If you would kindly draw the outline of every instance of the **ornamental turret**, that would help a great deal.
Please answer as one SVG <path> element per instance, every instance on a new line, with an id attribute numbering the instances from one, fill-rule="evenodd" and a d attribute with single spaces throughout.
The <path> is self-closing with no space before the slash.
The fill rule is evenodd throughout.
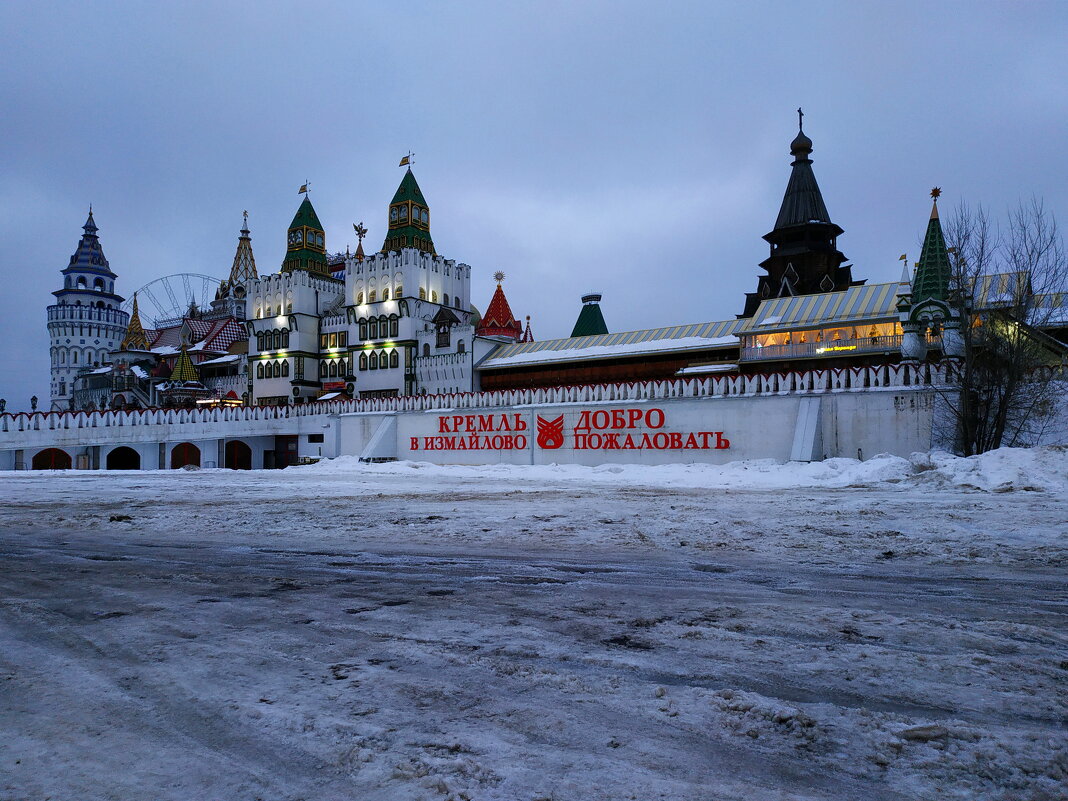
<path id="1" fill-rule="evenodd" d="M 571 333 L 572 338 L 577 337 L 601 335 L 609 333 L 599 304 L 602 298 L 601 293 L 589 293 L 581 297 L 582 306 L 578 317 Z"/>
<path id="2" fill-rule="evenodd" d="M 772 298 L 840 291 L 865 282 L 852 280 L 851 266 L 844 263 L 847 259 L 837 248 L 837 238 L 844 230 L 832 222 L 812 169 L 812 141 L 803 131 L 803 114 L 799 108 L 799 132 L 790 145 L 792 171 L 773 230 L 763 237 L 770 244 L 770 256 L 759 265 L 768 274 L 759 278 L 757 291 L 746 295 L 746 303 L 741 317 L 752 317 L 761 301 Z"/>
<path id="3" fill-rule="evenodd" d="M 964 355 L 960 310 L 954 305 L 951 290 L 952 269 L 936 203 L 942 191 L 936 187 L 931 192 L 933 204 L 920 256 L 909 290 L 900 293 L 897 307 L 903 331 L 901 352 L 904 360 L 917 361 L 925 358 L 929 341 L 941 340 L 941 348 L 944 355 L 951 358 L 958 358 Z M 902 281 L 907 279 L 907 269 Z"/>
<path id="4" fill-rule="evenodd" d="M 523 335 L 523 328 L 521 323 L 513 317 L 509 304 L 501 285 L 505 277 L 503 272 L 498 271 L 494 276 L 497 286 L 486 312 L 478 323 L 475 334 L 481 337 L 491 337 L 519 341 Z"/>
<path id="5" fill-rule="evenodd" d="M 409 166 L 389 206 L 387 234 L 381 250 L 386 253 L 413 248 L 432 255 L 436 253 L 430 232 L 430 219 L 428 205 Z"/>
<path id="6" fill-rule="evenodd" d="M 287 252 L 280 271 L 286 273 L 302 271 L 325 277 L 331 277 L 326 255 L 325 232 L 306 193 L 287 231 Z"/>
<path id="7" fill-rule="evenodd" d="M 103 252 L 91 207 L 80 241 L 66 268 L 62 270 L 63 286 L 52 293 L 57 301 L 47 308 L 51 366 L 51 410 L 71 409 L 74 380 L 80 370 L 100 365 L 108 361 L 108 354 L 119 345 L 126 331 L 129 315 L 120 308 L 124 298 L 115 293 L 116 276 Z"/>

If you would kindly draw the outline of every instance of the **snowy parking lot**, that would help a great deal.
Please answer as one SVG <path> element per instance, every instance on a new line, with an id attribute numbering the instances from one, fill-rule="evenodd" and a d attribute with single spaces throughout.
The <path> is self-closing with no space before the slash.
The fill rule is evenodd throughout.
<path id="1" fill-rule="evenodd" d="M 363 465 L 347 460 L 279 471 L 0 473 L 0 799 L 574 799 L 1063 799 L 1068 781 L 1068 584 L 1068 451 L 1002 451 L 966 461 L 942 454 L 796 465 L 759 462 L 721 466 L 607 467 L 442 467 L 413 463 Z"/>

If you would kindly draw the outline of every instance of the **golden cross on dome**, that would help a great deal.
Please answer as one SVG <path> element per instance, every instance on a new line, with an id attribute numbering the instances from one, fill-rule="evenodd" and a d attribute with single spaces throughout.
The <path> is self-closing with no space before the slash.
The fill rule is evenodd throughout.
<path id="1" fill-rule="evenodd" d="M 505 273 L 499 270 L 494 273 L 493 277 L 499 285 L 505 278 Z"/>
<path id="2" fill-rule="evenodd" d="M 936 200 L 940 197 L 941 193 L 941 187 L 934 187 L 930 194 L 932 198 Z"/>

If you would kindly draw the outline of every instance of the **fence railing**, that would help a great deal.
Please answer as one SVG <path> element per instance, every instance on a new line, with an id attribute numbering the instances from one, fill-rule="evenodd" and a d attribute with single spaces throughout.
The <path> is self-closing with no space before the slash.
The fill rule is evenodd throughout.
<path id="1" fill-rule="evenodd" d="M 952 379 L 952 363 L 905 364 L 742 375 L 712 376 L 656 381 L 558 387 L 324 401 L 290 406 L 249 406 L 172 409 L 155 408 L 125 411 L 62 411 L 0 414 L 0 448 L 3 444 L 3 433 L 12 432 L 204 423 L 269 421 L 318 415 L 356 413 L 393 413 L 538 405 L 625 402 L 682 398 L 717 398 L 871 390 L 875 388 L 911 388 L 945 384 Z"/>

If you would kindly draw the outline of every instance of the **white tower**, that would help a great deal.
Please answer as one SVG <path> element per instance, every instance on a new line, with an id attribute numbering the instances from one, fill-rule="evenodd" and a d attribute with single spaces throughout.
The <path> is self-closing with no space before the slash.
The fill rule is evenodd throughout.
<path id="1" fill-rule="evenodd" d="M 53 293 L 57 300 L 47 308 L 51 366 L 51 410 L 65 410 L 71 408 L 74 379 L 80 370 L 101 365 L 107 361 L 109 352 L 116 349 L 122 341 L 130 316 L 119 308 L 124 299 L 114 292 L 115 275 L 102 251 L 97 235 L 97 229 L 91 209 L 80 242 L 68 265 L 63 271 L 63 287 Z"/>

